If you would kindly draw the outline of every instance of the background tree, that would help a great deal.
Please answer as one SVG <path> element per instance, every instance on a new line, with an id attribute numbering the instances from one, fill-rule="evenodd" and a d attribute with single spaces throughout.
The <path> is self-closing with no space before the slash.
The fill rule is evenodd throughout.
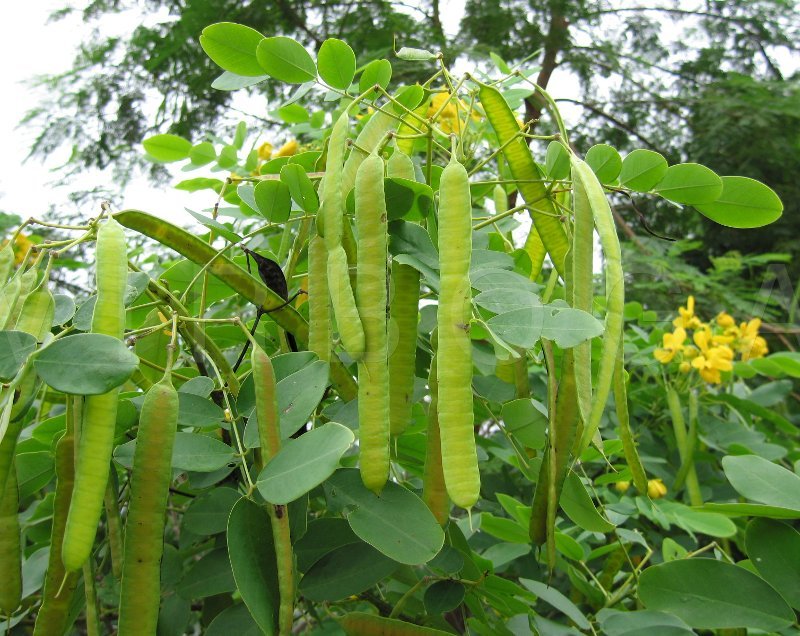
<path id="1" fill-rule="evenodd" d="M 558 80 L 575 83 L 575 95 L 561 99 L 580 108 L 582 136 L 573 140 L 582 148 L 605 141 L 622 150 L 634 146 L 655 149 L 672 161 L 700 160 L 721 173 L 741 173 L 768 182 L 788 205 L 782 221 L 741 239 L 735 232 L 710 231 L 697 215 L 681 215 L 671 205 L 641 208 L 652 226 L 664 235 L 705 237 L 709 255 L 733 250 L 783 249 L 797 232 L 797 192 L 790 176 L 800 162 L 797 77 L 785 78 L 782 69 L 797 51 L 800 19 L 796 2 L 784 0 L 734 0 L 699 2 L 643 2 L 638 6 L 618 2 L 563 0 L 502 1 L 468 0 L 458 34 L 448 39 L 441 21 L 448 4 L 434 0 L 413 4 L 383 1 L 261 0 L 244 4 L 227 0 L 148 0 L 143 6 L 132 0 L 93 0 L 83 10 L 84 19 L 99 25 L 105 15 L 126 11 L 142 12 L 147 20 L 128 37 L 106 37 L 98 27 L 81 48 L 71 71 L 44 79 L 49 96 L 25 121 L 41 130 L 31 154 L 45 157 L 60 145 L 72 145 L 73 155 L 65 170 L 76 173 L 86 167 L 113 168 L 116 183 L 124 183 L 139 169 L 156 179 L 165 177 L 162 167 L 144 162 L 138 147 L 142 138 L 157 131 L 189 136 L 220 131 L 234 123 L 224 115 L 231 112 L 230 93 L 207 89 L 220 70 L 203 55 L 197 39 L 204 26 L 221 19 L 248 25 L 267 35 L 288 34 L 314 49 L 327 37 L 346 38 L 361 59 L 377 56 L 391 57 L 395 36 L 402 33 L 399 45 L 442 49 L 450 60 L 460 56 L 487 60 L 492 52 L 511 66 L 517 64 L 543 88 Z M 280 104 L 280 88 L 270 81 L 259 85 L 272 108 Z M 393 58 L 395 79 L 415 81 L 414 70 Z M 530 96 L 526 102 L 526 120 L 538 119 L 543 113 L 539 101 Z M 251 111 L 244 118 L 263 127 L 272 121 L 264 112 Z M 696 263 L 708 265 L 705 253 Z"/>

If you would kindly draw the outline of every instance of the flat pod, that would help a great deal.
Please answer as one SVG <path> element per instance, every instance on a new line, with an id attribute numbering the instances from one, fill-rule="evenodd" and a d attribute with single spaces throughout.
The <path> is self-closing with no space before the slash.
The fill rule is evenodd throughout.
<path id="1" fill-rule="evenodd" d="M 18 515 L 18 488 L 16 474 L 13 465 L 4 488 L 0 493 L 0 571 L 4 577 L 0 586 L 0 615 L 11 616 L 20 604 L 22 589 L 20 529 Z"/>
<path id="2" fill-rule="evenodd" d="M 327 253 L 323 239 L 319 236 L 315 236 L 309 241 L 308 254 L 308 297 L 309 319 L 309 350 L 316 354 L 321 361 L 330 361 L 331 335 L 330 312 L 330 300 L 327 276 Z"/>

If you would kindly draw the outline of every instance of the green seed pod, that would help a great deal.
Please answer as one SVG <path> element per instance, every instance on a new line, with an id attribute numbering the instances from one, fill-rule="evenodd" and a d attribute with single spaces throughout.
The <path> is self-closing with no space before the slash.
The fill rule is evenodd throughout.
<path id="1" fill-rule="evenodd" d="M 383 487 L 389 475 L 389 373 L 387 363 L 386 289 L 387 285 L 387 217 L 383 185 L 384 161 L 374 152 L 361 165 L 357 173 L 355 189 L 355 204 L 358 246 L 357 306 L 365 338 L 365 354 L 359 365 L 359 395 L 358 400 L 359 422 L 360 467 L 363 483 L 370 489 L 378 493 Z"/>
<path id="2" fill-rule="evenodd" d="M 163 549 L 163 539 L 167 499 L 172 476 L 171 461 L 178 416 L 178 395 L 168 375 L 163 379 L 149 388 L 142 405 L 130 485 L 131 495 L 126 530 L 120 601 L 118 632 L 120 636 L 156 633 L 160 601 L 160 566 Z"/>
<path id="3" fill-rule="evenodd" d="M 18 490 L 16 472 L 12 464 L 4 489 L 0 494 L 0 550 L 0 568 L 3 578 L 0 588 L 0 614 L 7 616 L 12 615 L 21 602 L 22 587 L 20 529 L 18 517 Z"/>
<path id="4" fill-rule="evenodd" d="M 443 475 L 441 445 L 437 411 L 438 407 L 437 359 L 435 352 L 431 362 L 428 382 L 430 393 L 430 402 L 428 410 L 428 423 L 426 439 L 426 451 L 423 478 L 422 498 L 442 527 L 448 523 L 450 506 Z M 437 338 L 435 329 L 431 339 L 431 343 L 435 351 Z"/>
<path id="5" fill-rule="evenodd" d="M 323 238 L 316 236 L 310 240 L 308 250 L 308 294 L 309 316 L 309 350 L 316 354 L 320 360 L 330 361 L 331 337 L 330 310 L 330 299 L 327 276 L 327 253 Z"/>
<path id="6" fill-rule="evenodd" d="M 391 276 L 390 335 L 389 373 L 390 381 L 390 427 L 392 435 L 397 436 L 403 432 L 411 420 L 414 388 L 420 278 L 419 272 L 411 266 L 395 262 L 392 266 Z"/>
<path id="7" fill-rule="evenodd" d="M 443 469 L 447 491 L 454 503 L 469 509 L 479 498 L 480 480 L 473 426 L 474 422 L 472 390 L 472 360 L 469 330 L 471 291 L 469 276 L 472 230 L 471 201 L 468 174 L 454 156 L 442 172 L 440 184 L 439 221 L 440 291 L 437 315 L 438 343 L 438 416 L 441 439 Z"/>
<path id="8" fill-rule="evenodd" d="M 323 190 L 320 213 L 322 220 L 322 225 L 318 227 L 318 231 L 324 231 L 325 246 L 330 250 L 342 243 L 342 235 L 344 208 L 344 201 L 342 189 L 342 174 L 344 157 L 349 128 L 349 116 L 346 109 L 335 122 L 329 139 L 325 178 L 322 186 Z"/>
<path id="9" fill-rule="evenodd" d="M 67 571 L 79 570 L 89 557 L 102 511 L 105 491 L 109 473 L 117 412 L 119 388 L 105 394 L 88 396 L 84 403 L 81 435 L 79 441 L 74 492 L 67 520 L 62 551 L 63 560 Z M 92 322 L 92 332 L 122 338 L 125 324 L 124 296 L 127 284 L 127 251 L 123 227 L 110 217 L 98 230 L 96 254 L 96 283 L 98 292 Z"/>
<path id="10" fill-rule="evenodd" d="M 347 259 L 343 248 L 339 246 L 328 253 L 328 280 L 331 303 L 342 343 L 348 354 L 355 360 L 359 360 L 364 354 L 365 337 L 349 278 Z"/>
<path id="11" fill-rule="evenodd" d="M 4 246 L 0 250 L 0 288 L 4 285 L 8 279 L 13 269 L 15 259 L 13 249 L 10 241 L 7 241 Z"/>

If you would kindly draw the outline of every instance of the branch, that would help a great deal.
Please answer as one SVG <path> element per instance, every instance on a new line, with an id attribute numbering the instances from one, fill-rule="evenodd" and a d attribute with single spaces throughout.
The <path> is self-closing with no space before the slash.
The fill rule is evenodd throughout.
<path id="1" fill-rule="evenodd" d="M 612 123 L 619 128 L 636 137 L 651 149 L 661 154 L 665 154 L 660 148 L 639 132 L 624 122 L 612 115 L 606 112 L 597 106 L 583 101 L 569 98 L 559 98 L 554 101 L 565 102 L 576 104 L 605 119 Z"/>

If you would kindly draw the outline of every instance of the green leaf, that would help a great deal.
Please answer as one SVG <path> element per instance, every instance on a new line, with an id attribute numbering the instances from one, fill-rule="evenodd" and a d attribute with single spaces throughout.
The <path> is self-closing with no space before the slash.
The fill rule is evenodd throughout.
<path id="1" fill-rule="evenodd" d="M 392 67 L 390 62 L 385 59 L 371 61 L 364 69 L 359 80 L 359 90 L 362 94 L 370 88 L 377 84 L 385 89 L 391 80 L 392 74 Z"/>
<path id="2" fill-rule="evenodd" d="M 640 576 L 638 593 L 639 599 L 648 609 L 664 611 L 677 616 L 694 628 L 704 629 L 749 628 L 770 631 L 783 629 L 794 623 L 794 612 L 770 585 L 744 568 L 708 558 L 685 559 L 648 567 Z"/>
<path id="3" fill-rule="evenodd" d="M 795 610 L 800 610 L 800 533 L 789 525 L 778 521 L 767 519 L 755 519 L 747 525 L 745 537 L 747 554 L 759 574 L 776 589 Z"/>
<path id="4" fill-rule="evenodd" d="M 191 501 L 183 516 L 181 525 L 197 536 L 208 536 L 221 533 L 226 531 L 231 510 L 241 498 L 239 492 L 230 487 L 219 487 L 200 495 Z"/>
<path id="5" fill-rule="evenodd" d="M 622 161 L 619 154 L 615 148 L 605 144 L 599 144 L 590 148 L 585 156 L 585 161 L 595 174 L 600 182 L 606 184 L 613 183 L 615 179 L 619 176 L 622 166 Z"/>
<path id="6" fill-rule="evenodd" d="M 317 69 L 311 56 L 302 45 L 292 38 L 281 36 L 262 39 L 257 47 L 257 59 L 261 69 L 258 73 L 265 72 L 275 79 L 292 84 L 299 84 L 315 80 L 317 75 Z"/>
<path id="7" fill-rule="evenodd" d="M 755 455 L 745 455 L 743 456 L 727 456 L 722 459 L 722 466 L 726 476 L 733 487 L 745 498 L 758 503 L 795 510 L 800 510 L 800 476 L 776 464 Z"/>
<path id="8" fill-rule="evenodd" d="M 432 242 L 429 234 L 418 224 L 402 221 L 393 221 L 388 224 L 389 240 L 389 250 L 397 262 L 410 265 L 419 271 L 425 278 L 427 283 L 435 289 L 439 288 L 438 263 L 438 254 Z"/>
<path id="9" fill-rule="evenodd" d="M 262 74 L 255 76 L 243 76 L 225 71 L 212 82 L 211 87 L 216 90 L 225 91 L 232 91 L 237 90 L 255 85 L 267 79 L 270 76 Z"/>
<path id="10" fill-rule="evenodd" d="M 648 192 L 664 178 L 668 168 L 668 164 L 665 158 L 657 152 L 644 149 L 637 149 L 628 154 L 623 160 L 619 177 L 619 184 L 636 192 Z"/>
<path id="11" fill-rule="evenodd" d="M 51 388 L 64 393 L 79 395 L 96 395 L 105 393 L 123 384 L 134 373 L 139 363 L 138 357 L 126 347 L 122 341 L 114 337 L 101 334 L 75 334 L 55 341 L 40 351 L 34 359 L 34 366 L 37 373 Z"/>
<path id="12" fill-rule="evenodd" d="M 721 225 L 737 228 L 753 228 L 765 226 L 776 221 L 783 213 L 783 204 L 777 194 L 766 185 L 753 179 L 737 176 L 721 176 L 722 186 L 722 191 L 719 197 L 714 201 L 695 206 L 697 210 L 710 219 Z"/>
<path id="13" fill-rule="evenodd" d="M 239 243 L 243 238 L 240 236 L 225 225 L 212 218 L 185 208 L 187 212 L 201 224 L 214 231 L 219 235 L 232 243 Z"/>
<path id="14" fill-rule="evenodd" d="M 546 155 L 545 166 L 545 172 L 551 179 L 558 180 L 566 179 L 569 175 L 570 171 L 570 159 L 568 153 L 561 142 L 557 141 L 552 141 L 548 146 Z"/>
<path id="15" fill-rule="evenodd" d="M 76 305 L 74 300 L 72 297 L 65 294 L 54 294 L 55 308 L 54 312 L 53 325 L 58 326 L 65 324 L 74 316 L 76 309 Z"/>
<path id="16" fill-rule="evenodd" d="M 176 433 L 171 463 L 173 469 L 177 470 L 209 473 L 227 467 L 229 463 L 236 461 L 234 452 L 231 447 L 216 439 L 205 435 L 193 433 Z M 136 440 L 132 440 L 117 447 L 114 452 L 114 458 L 119 464 L 128 469 L 132 468 Z"/>
<path id="17" fill-rule="evenodd" d="M 240 603 L 228 607 L 214 617 L 205 633 L 205 636 L 229 636 L 234 633 L 237 636 L 262 636 L 263 632 L 255 622 L 245 604 Z"/>
<path id="18" fill-rule="evenodd" d="M 296 432 L 308 419 L 321 400 L 329 383 L 329 367 L 326 362 L 318 360 L 283 379 L 279 380 L 276 387 L 277 391 L 281 430 L 281 437 L 285 439 Z"/>
<path id="19" fill-rule="evenodd" d="M 519 581 L 521 585 L 536 595 L 538 599 L 552 606 L 570 619 L 578 627 L 583 630 L 590 630 L 590 625 L 588 620 L 575 604 L 555 588 L 549 586 L 545 583 L 522 578 Z"/>
<path id="20" fill-rule="evenodd" d="M 483 512 L 480 518 L 480 530 L 503 541 L 511 543 L 522 543 L 526 544 L 530 543 L 529 530 L 513 520 L 502 517 L 498 517 L 487 512 Z"/>
<path id="21" fill-rule="evenodd" d="M 246 498 L 242 497 L 232 508 L 227 528 L 227 542 L 231 568 L 238 589 L 253 618 L 267 636 L 277 633 L 277 614 L 280 603 L 276 557 L 269 514 L 265 508 Z"/>
<path id="22" fill-rule="evenodd" d="M 236 586 L 226 548 L 218 548 L 204 555 L 200 560 L 192 564 L 174 590 L 183 598 L 194 600 L 235 591 Z"/>
<path id="23" fill-rule="evenodd" d="M 465 589 L 463 584 L 458 581 L 448 580 L 441 580 L 435 582 L 426 589 L 424 595 L 423 600 L 427 613 L 433 615 L 438 615 L 451 611 L 461 604 L 465 595 Z"/>
<path id="24" fill-rule="evenodd" d="M 758 517 L 765 517 L 779 519 L 800 519 L 800 509 L 795 509 L 751 503 L 706 503 L 700 509 L 727 515 L 731 517 L 747 516 Z"/>
<path id="25" fill-rule="evenodd" d="M 238 149 L 233 145 L 228 144 L 224 146 L 221 150 L 218 157 L 217 162 L 220 168 L 231 169 L 237 165 L 238 161 Z"/>
<path id="26" fill-rule="evenodd" d="M 337 469 L 341 457 L 354 441 L 354 435 L 350 429 L 334 422 L 330 422 L 308 432 L 296 439 L 290 439 L 270 461 L 258 476 L 257 485 L 259 491 L 266 501 L 275 504 L 286 504 L 293 501 L 323 482 Z"/>
<path id="27" fill-rule="evenodd" d="M 37 338 L 28 333 L 19 331 L 0 331 L 0 380 L 7 382 L 12 380 L 23 366 L 29 355 L 35 351 L 37 347 Z"/>
<path id="28" fill-rule="evenodd" d="M 291 212 L 291 197 L 290 190 L 286 183 L 282 180 L 271 179 L 269 180 L 261 181 L 255 186 L 254 193 L 255 202 L 257 206 L 257 210 L 264 218 L 273 223 L 281 223 L 288 220 Z"/>
<path id="29" fill-rule="evenodd" d="M 280 180 L 287 185 L 292 199 L 296 202 L 299 207 L 308 213 L 315 213 L 319 208 L 319 201 L 317 193 L 313 185 L 304 168 L 297 164 L 289 163 L 282 167 L 280 173 Z"/>
<path id="30" fill-rule="evenodd" d="M 494 333 L 509 344 L 525 348 L 532 348 L 540 338 L 553 339 L 560 348 L 569 348 L 602 334 L 604 329 L 601 322 L 586 312 L 577 309 L 549 305 L 545 306 L 534 306 L 513 310 L 493 317 L 486 322 Z"/>
<path id="31" fill-rule="evenodd" d="M 518 399 L 502 404 L 501 417 L 507 432 L 525 446 L 532 449 L 544 449 L 548 422 L 547 417 L 535 407 L 531 399 Z"/>
<path id="32" fill-rule="evenodd" d="M 612 532 L 616 526 L 603 517 L 596 508 L 593 501 L 580 478 L 571 471 L 566 478 L 560 500 L 560 504 L 565 513 L 576 525 L 587 531 L 605 533 Z"/>
<path id="33" fill-rule="evenodd" d="M 301 105 L 296 103 L 292 103 L 281 107 L 277 110 L 277 114 L 285 123 L 303 123 L 309 121 L 309 114 L 306 108 Z"/>
<path id="34" fill-rule="evenodd" d="M 165 163 L 183 160 L 189 157 L 192 146 L 190 141 L 181 137 L 170 134 L 159 134 L 146 139 L 141 143 L 152 160 Z"/>
<path id="35" fill-rule="evenodd" d="M 294 552 L 297 558 L 298 570 L 305 572 L 324 555 L 342 546 L 361 542 L 352 530 L 346 520 L 338 517 L 323 517 L 312 520 L 308 525 L 306 532 L 294 545 Z"/>
<path id="36" fill-rule="evenodd" d="M 717 200 L 722 193 L 722 180 L 710 169 L 702 165 L 694 163 L 686 163 L 670 166 L 662 179 L 655 188 L 655 192 L 668 200 L 683 204 L 694 205 L 711 203 Z"/>
<path id="37" fill-rule="evenodd" d="M 210 142 L 206 141 L 193 146 L 189 152 L 189 158 L 193 165 L 198 166 L 202 166 L 214 161 L 217 157 L 214 145 Z"/>
<path id="38" fill-rule="evenodd" d="M 326 482 L 331 501 L 350 508 L 345 513 L 352 529 L 359 537 L 395 561 L 412 565 L 424 563 L 432 559 L 440 550 L 444 541 L 444 533 L 431 512 L 418 496 L 395 482 L 388 482 L 378 496 L 363 485 L 358 469 L 340 469 Z"/>
<path id="39" fill-rule="evenodd" d="M 300 582 L 299 591 L 304 597 L 313 601 L 331 601 L 340 600 L 362 592 L 393 573 L 399 567 L 397 563 L 366 543 L 354 543 L 341 546 L 324 555 L 307 572 Z"/>
<path id="40" fill-rule="evenodd" d="M 388 220 L 393 221 L 405 217 L 417 220 L 427 216 L 433 204 L 433 191 L 428 185 L 399 177 L 384 178 L 384 188 Z"/>
<path id="41" fill-rule="evenodd" d="M 671 519 L 686 530 L 716 537 L 728 538 L 736 535 L 736 525 L 723 515 L 705 510 L 697 510 L 676 502 L 665 502 L 661 505 L 662 510 L 669 515 Z"/>
<path id="42" fill-rule="evenodd" d="M 317 63 L 320 77 L 330 86 L 343 90 L 347 90 L 354 78 L 356 69 L 356 57 L 350 46 L 341 40 L 333 38 L 324 40 L 319 50 Z"/>
<path id="43" fill-rule="evenodd" d="M 499 314 L 505 313 L 519 309 L 539 307 L 542 305 L 539 295 L 534 292 L 522 290 L 512 294 L 505 289 L 491 289 L 478 294 L 474 299 L 475 303 L 485 308 L 494 313 Z"/>
<path id="44" fill-rule="evenodd" d="M 219 194 L 224 183 L 222 180 L 202 177 L 184 180 L 175 185 L 174 188 L 180 190 L 191 192 L 195 192 L 205 189 L 210 189 Z"/>
<path id="45" fill-rule="evenodd" d="M 399 103 L 392 103 L 394 111 L 398 113 L 406 113 L 400 106 L 401 105 L 410 110 L 413 110 L 420 105 L 425 95 L 425 90 L 418 84 L 403 87 L 395 96 L 395 100 Z"/>
<path id="46" fill-rule="evenodd" d="M 652 610 L 622 611 L 606 608 L 597 613 L 603 633 L 607 636 L 694 636 L 695 632 L 683 621 L 676 616 L 667 613 Z"/>
<path id="47" fill-rule="evenodd" d="M 262 76 L 263 72 L 256 55 L 259 44 L 265 38 L 262 34 L 252 28 L 238 24 L 225 22 L 210 25 L 203 29 L 200 39 L 200 44 L 210 59 L 226 71 L 242 76 Z"/>

